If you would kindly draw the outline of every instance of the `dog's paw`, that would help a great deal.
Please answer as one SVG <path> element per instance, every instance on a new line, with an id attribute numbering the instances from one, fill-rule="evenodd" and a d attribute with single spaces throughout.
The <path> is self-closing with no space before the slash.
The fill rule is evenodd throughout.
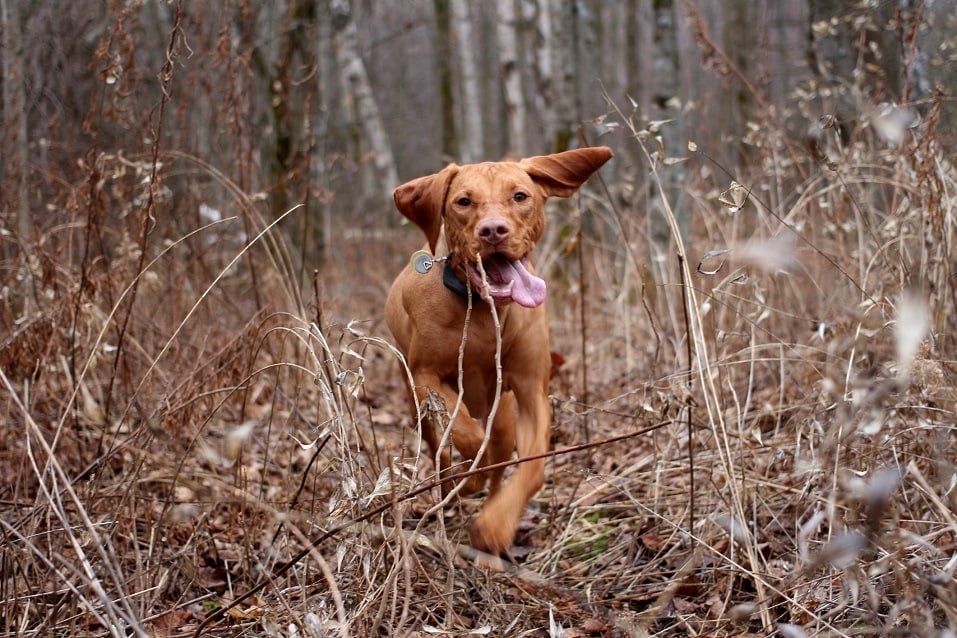
<path id="1" fill-rule="evenodd" d="M 470 525 L 470 544 L 476 549 L 487 553 L 493 556 L 498 556 L 504 551 L 511 547 L 515 534 L 515 529 L 511 526 L 504 524 L 500 521 L 493 523 L 489 520 L 488 511 L 483 511 Z"/>

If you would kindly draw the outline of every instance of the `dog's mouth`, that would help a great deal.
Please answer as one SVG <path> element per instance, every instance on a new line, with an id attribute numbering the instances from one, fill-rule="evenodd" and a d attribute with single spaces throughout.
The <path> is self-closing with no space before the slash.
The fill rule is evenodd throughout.
<path id="1" fill-rule="evenodd" d="M 480 292 L 482 298 L 487 301 L 493 301 L 498 304 L 513 301 L 524 307 L 533 308 L 542 304 L 546 297 L 546 285 L 544 281 L 527 270 L 527 256 L 512 261 L 501 253 L 494 253 L 482 260 L 482 267 L 485 273 L 485 283 L 477 264 L 468 262 L 468 272 L 472 286 Z"/>

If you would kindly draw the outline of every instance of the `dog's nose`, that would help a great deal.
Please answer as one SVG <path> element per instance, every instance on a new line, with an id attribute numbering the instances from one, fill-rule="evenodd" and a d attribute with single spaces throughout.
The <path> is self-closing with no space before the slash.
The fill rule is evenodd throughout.
<path id="1" fill-rule="evenodd" d="M 493 218 L 481 221 L 477 228 L 478 237 L 485 242 L 493 245 L 497 245 L 506 239 L 510 233 L 510 229 L 508 221 L 502 218 Z"/>

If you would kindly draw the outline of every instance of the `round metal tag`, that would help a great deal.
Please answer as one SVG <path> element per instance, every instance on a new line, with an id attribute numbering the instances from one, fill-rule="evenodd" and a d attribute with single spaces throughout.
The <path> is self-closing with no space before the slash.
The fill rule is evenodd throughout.
<path id="1" fill-rule="evenodd" d="M 434 261 L 432 255 L 426 251 L 421 250 L 414 253 L 411 258 L 411 266 L 418 274 L 427 274 L 432 269 Z"/>

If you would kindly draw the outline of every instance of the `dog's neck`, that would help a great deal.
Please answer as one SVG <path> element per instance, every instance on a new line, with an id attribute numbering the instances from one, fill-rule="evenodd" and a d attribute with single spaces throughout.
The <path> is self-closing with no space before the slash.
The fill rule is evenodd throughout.
<path id="1" fill-rule="evenodd" d="M 467 274 L 461 279 L 456 273 L 456 269 L 463 273 L 466 261 L 463 257 L 452 252 L 446 239 L 444 227 L 442 228 L 435 247 L 434 254 L 445 261 L 442 276 L 444 286 L 466 302 L 471 298 L 471 303 L 473 307 L 480 303 L 484 303 L 478 291 L 471 289 L 467 282 Z"/>
<path id="2" fill-rule="evenodd" d="M 470 289 L 468 285 L 456 276 L 452 263 L 453 259 L 446 259 L 443 271 L 443 282 L 446 287 L 464 300 L 468 301 L 470 296 L 473 306 L 483 301 L 477 291 Z"/>

